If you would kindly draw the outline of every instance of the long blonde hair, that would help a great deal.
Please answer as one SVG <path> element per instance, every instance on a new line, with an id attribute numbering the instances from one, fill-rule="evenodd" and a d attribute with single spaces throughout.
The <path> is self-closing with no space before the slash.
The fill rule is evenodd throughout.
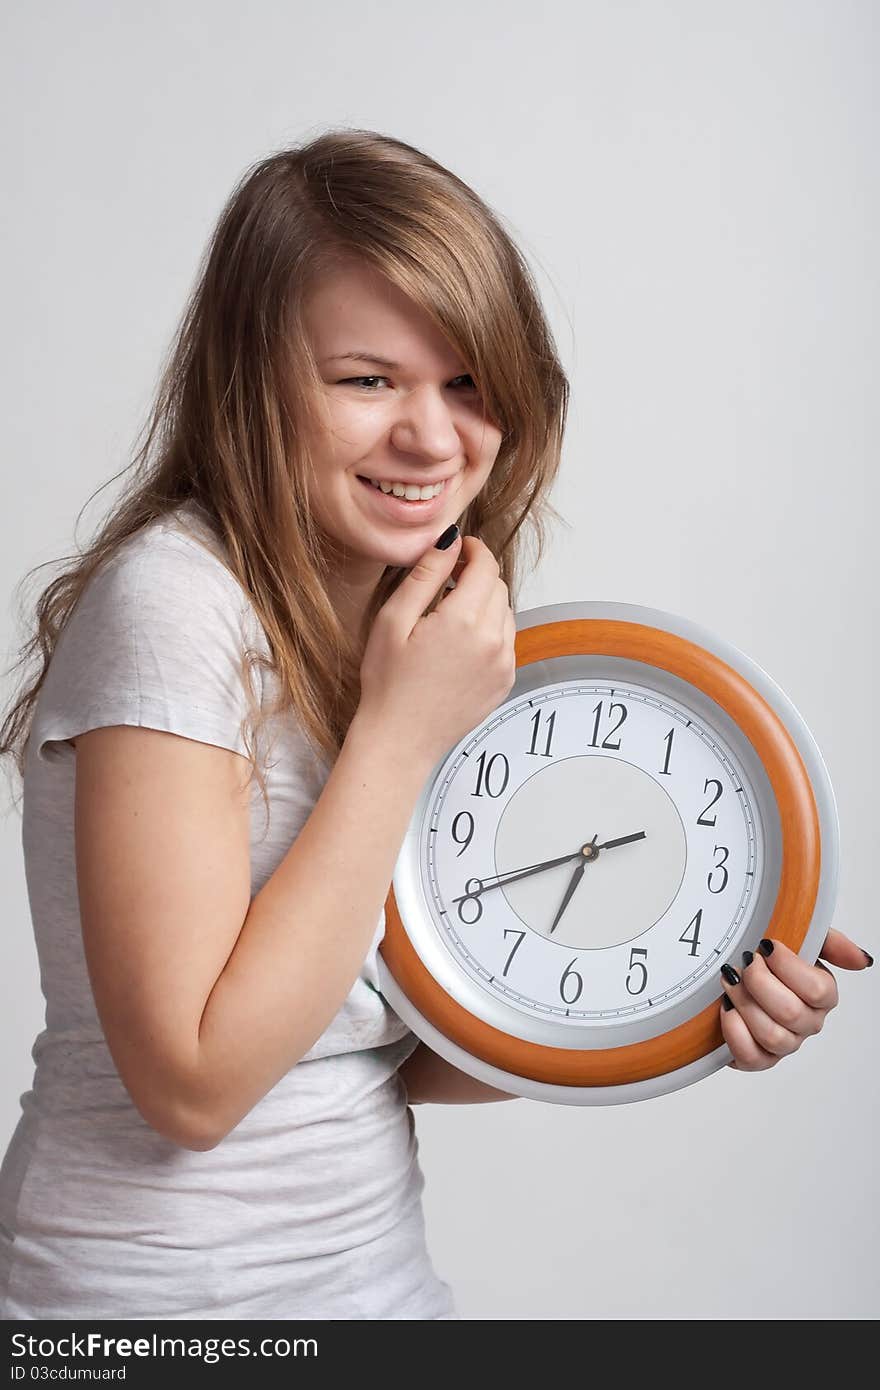
<path id="1" fill-rule="evenodd" d="M 426 312 L 458 350 L 479 387 L 486 414 L 503 430 L 491 476 L 459 520 L 462 533 L 479 536 L 495 556 L 516 608 L 524 522 L 537 540 L 536 565 L 546 545 L 545 515 L 558 516 L 547 498 L 559 466 L 570 391 L 528 265 L 497 218 L 470 187 L 432 158 L 399 139 L 367 130 L 337 129 L 263 159 L 244 172 L 219 217 L 161 375 L 143 443 L 126 469 L 133 477 L 92 543 L 44 589 L 36 605 L 37 631 L 20 650 L 19 667 L 40 650 L 39 670 L 10 709 L 0 729 L 0 755 L 13 755 L 21 779 L 35 703 L 60 632 L 93 573 L 134 533 L 189 500 L 198 504 L 225 551 L 227 566 L 247 592 L 265 632 L 280 693 L 272 712 L 257 709 L 252 691 L 243 737 L 265 801 L 265 785 L 255 748 L 262 719 L 279 708 L 291 708 L 311 746 L 329 765 L 336 759 L 360 698 L 360 660 L 373 618 L 407 572 L 388 565 L 371 597 L 357 641 L 347 635 L 328 597 L 326 554 L 309 505 L 310 481 L 317 477 L 306 426 L 316 423 L 320 377 L 304 326 L 303 307 L 309 289 L 323 273 L 352 256 L 383 273 Z M 244 653 L 242 671 L 249 675 L 254 653 Z"/>

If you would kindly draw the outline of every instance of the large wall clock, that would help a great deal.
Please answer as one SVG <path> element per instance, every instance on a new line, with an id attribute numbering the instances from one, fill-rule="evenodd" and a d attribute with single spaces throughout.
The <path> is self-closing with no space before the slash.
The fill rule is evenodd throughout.
<path id="1" fill-rule="evenodd" d="M 740 650 L 683 617 L 631 604 L 576 601 L 517 613 L 517 677 L 507 699 L 442 757 L 423 788 L 396 863 L 377 964 L 383 995 L 419 1038 L 456 1067 L 504 1091 L 552 1103 L 609 1104 L 655 1097 L 706 1077 L 732 1059 L 720 1029 L 721 965 L 770 935 L 815 963 L 831 920 L 837 891 L 839 828 L 833 789 L 819 749 L 797 709 L 769 675 Z"/>

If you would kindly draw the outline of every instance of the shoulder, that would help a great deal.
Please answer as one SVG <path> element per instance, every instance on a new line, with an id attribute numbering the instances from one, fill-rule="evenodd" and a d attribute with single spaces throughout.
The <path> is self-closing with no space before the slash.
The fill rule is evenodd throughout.
<path id="1" fill-rule="evenodd" d="M 120 544 L 89 577 L 69 614 L 57 644 L 86 658 L 93 645 L 131 651 L 131 659 L 167 650 L 169 654 L 192 660 L 213 649 L 255 648 L 265 655 L 269 646 L 248 593 L 226 563 L 219 540 L 205 527 L 193 525 L 173 514 L 151 522 Z"/>
<path id="2" fill-rule="evenodd" d="M 153 521 L 123 542 L 91 577 L 84 591 L 95 603 L 105 604 L 137 596 L 146 605 L 165 603 L 175 605 L 214 599 L 243 613 L 250 605 L 248 596 L 222 558 L 218 541 L 211 542 L 207 532 L 187 529 L 172 516 Z"/>
<path id="3" fill-rule="evenodd" d="M 36 743 L 42 753 L 44 742 L 73 742 L 77 734 L 108 724 L 139 724 L 242 750 L 240 730 L 252 693 L 262 700 L 262 675 L 252 682 L 250 652 L 265 657 L 269 647 L 248 595 L 207 537 L 179 525 L 174 517 L 156 520 L 125 540 L 89 577 L 61 629 L 51 657 L 35 715 Z"/>

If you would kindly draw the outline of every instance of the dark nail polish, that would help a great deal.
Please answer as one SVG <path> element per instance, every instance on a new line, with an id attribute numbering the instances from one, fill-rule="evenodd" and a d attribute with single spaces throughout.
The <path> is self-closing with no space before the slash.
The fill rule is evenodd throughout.
<path id="1" fill-rule="evenodd" d="M 773 952 L 773 942 L 765 937 L 759 942 L 758 949 L 766 958 Z"/>
<path id="2" fill-rule="evenodd" d="M 731 985 L 737 985 L 740 981 L 740 976 L 734 968 L 728 964 L 724 964 L 721 968 L 721 973 L 727 983 Z"/>
<path id="3" fill-rule="evenodd" d="M 864 948 L 860 948 L 867 961 L 869 967 L 873 965 L 874 959 Z"/>
<path id="4" fill-rule="evenodd" d="M 448 548 L 457 538 L 459 534 L 459 526 L 454 523 L 444 531 L 435 544 L 435 547 L 442 550 Z"/>
<path id="5" fill-rule="evenodd" d="M 753 951 L 747 950 L 742 953 L 742 964 L 744 969 L 749 966 L 754 958 Z"/>
<path id="6" fill-rule="evenodd" d="M 722 1006 L 725 1011 L 729 1011 L 730 1009 L 735 1008 L 733 1002 L 728 995 L 725 994 L 722 999 Z"/>

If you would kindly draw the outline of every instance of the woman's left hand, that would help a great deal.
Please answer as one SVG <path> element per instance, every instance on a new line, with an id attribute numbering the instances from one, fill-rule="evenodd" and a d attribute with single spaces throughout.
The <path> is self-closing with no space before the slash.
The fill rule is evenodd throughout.
<path id="1" fill-rule="evenodd" d="M 723 966 L 721 982 L 731 1006 L 720 1005 L 722 1033 L 734 1059 L 726 1065 L 742 1071 L 758 1071 L 770 1068 L 782 1058 L 798 1050 L 806 1037 L 819 1033 L 829 1012 L 840 1002 L 835 975 L 820 963 L 810 965 L 779 940 L 763 939 L 754 955 L 745 951 L 739 972 Z M 873 958 L 841 932 L 832 928 L 827 935 L 819 957 L 845 969 L 862 970 L 873 964 Z M 737 981 L 731 980 L 726 971 L 737 975 Z"/>

